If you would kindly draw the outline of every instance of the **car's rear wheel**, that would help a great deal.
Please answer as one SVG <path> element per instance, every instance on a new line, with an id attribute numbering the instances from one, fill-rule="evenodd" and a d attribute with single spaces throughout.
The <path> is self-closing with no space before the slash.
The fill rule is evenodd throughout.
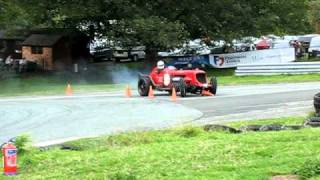
<path id="1" fill-rule="evenodd" d="M 214 78 L 211 78 L 210 82 L 211 86 L 210 88 L 210 92 L 215 95 L 217 90 L 217 81 L 216 77 L 212 77 Z"/>
<path id="2" fill-rule="evenodd" d="M 187 94 L 186 89 L 186 82 L 185 84 L 184 79 L 180 79 L 179 83 L 179 87 L 178 87 L 180 92 L 180 96 L 182 97 L 186 97 L 186 92 Z"/>
<path id="3" fill-rule="evenodd" d="M 142 96 L 147 96 L 149 92 L 149 90 L 151 83 L 149 79 L 145 78 L 141 78 L 140 80 L 139 78 L 138 85 L 138 91 L 141 97 Z"/>
<path id="4" fill-rule="evenodd" d="M 318 115 L 320 115 L 320 93 L 316 93 L 318 94 L 314 95 L 314 107 L 317 114 Z"/>

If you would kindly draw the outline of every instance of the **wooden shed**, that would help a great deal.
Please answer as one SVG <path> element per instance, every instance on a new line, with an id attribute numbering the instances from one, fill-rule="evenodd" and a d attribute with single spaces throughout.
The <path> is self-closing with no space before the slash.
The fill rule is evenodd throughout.
<path id="1" fill-rule="evenodd" d="M 61 35 L 45 34 L 31 34 L 22 44 L 22 58 L 31 61 L 35 62 L 44 70 L 63 70 L 72 67 L 72 56 L 71 47 L 69 42 L 67 38 Z"/>

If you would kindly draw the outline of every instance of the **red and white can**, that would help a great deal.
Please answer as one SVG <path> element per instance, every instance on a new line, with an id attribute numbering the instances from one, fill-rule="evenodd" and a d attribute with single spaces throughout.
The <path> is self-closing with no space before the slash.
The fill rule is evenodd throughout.
<path id="1" fill-rule="evenodd" d="M 17 149 L 12 143 L 8 143 L 2 146 L 3 160 L 4 175 L 11 176 L 17 175 Z"/>

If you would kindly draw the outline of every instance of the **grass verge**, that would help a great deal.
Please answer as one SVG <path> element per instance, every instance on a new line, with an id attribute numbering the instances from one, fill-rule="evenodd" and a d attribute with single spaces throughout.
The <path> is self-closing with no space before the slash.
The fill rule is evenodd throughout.
<path id="1" fill-rule="evenodd" d="M 186 127 L 161 131 L 155 131 L 135 133 L 127 133 L 118 135 L 81 140 L 65 143 L 77 150 L 62 150 L 58 148 L 53 148 L 45 151 L 33 150 L 22 154 L 19 158 L 19 175 L 14 178 L 6 178 L 0 174 L 0 179 L 267 179 L 274 175 L 301 173 L 317 178 L 317 173 L 308 173 L 310 166 L 302 168 L 310 159 L 320 159 L 320 129 L 308 128 L 296 131 L 262 132 L 253 132 L 237 134 L 231 134 L 223 132 L 206 132 L 198 127 Z M 295 118 L 284 118 L 250 122 L 250 124 L 273 123 L 300 124 L 305 120 L 302 116 Z M 231 126 L 238 127 L 240 123 L 230 123 Z M 240 122 L 244 124 L 249 122 Z"/>
<path id="2" fill-rule="evenodd" d="M 35 75 L 26 77 L 19 78 L 15 78 L 0 80 L 0 96 L 18 96 L 41 95 L 64 95 L 67 84 L 70 82 L 75 93 L 96 92 L 105 92 L 119 90 L 123 90 L 126 85 L 118 84 L 110 84 L 99 82 L 92 83 L 75 79 L 65 80 L 59 77 L 53 76 L 46 76 Z"/>
<path id="3" fill-rule="evenodd" d="M 95 92 L 102 92 L 118 90 L 124 90 L 125 84 L 113 84 L 109 77 L 103 74 L 104 75 L 95 74 L 95 72 L 91 72 L 82 77 L 78 77 L 72 74 L 67 75 L 59 74 L 44 75 L 42 74 L 36 74 L 6 79 L 0 79 L 0 96 L 14 96 L 45 95 L 63 95 L 68 82 L 72 84 L 73 88 L 76 93 Z M 233 85 L 256 84 L 285 83 L 311 82 L 320 80 L 320 74 L 292 75 L 259 76 L 246 76 L 242 77 L 234 76 L 234 69 L 211 69 L 207 71 L 208 77 L 216 76 L 218 79 L 218 85 Z M 132 80 L 131 84 L 135 89 L 136 82 L 138 80 Z M 120 74 L 116 76 L 121 76 Z M 122 77 L 126 79 L 127 77 Z M 123 81 L 119 82 L 123 83 Z"/>
<path id="4" fill-rule="evenodd" d="M 308 82 L 319 81 L 320 77 L 320 74 L 312 74 L 292 75 L 282 75 L 262 76 L 235 76 L 234 73 L 234 69 L 212 69 L 207 72 L 209 77 L 216 76 L 218 79 L 218 84 L 221 85 L 236 85 L 257 84 L 261 84 L 282 83 L 289 83 Z"/>

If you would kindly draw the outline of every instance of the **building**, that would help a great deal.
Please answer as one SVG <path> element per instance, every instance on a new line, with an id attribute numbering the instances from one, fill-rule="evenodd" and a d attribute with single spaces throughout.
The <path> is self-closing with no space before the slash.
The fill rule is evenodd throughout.
<path id="1" fill-rule="evenodd" d="M 61 70 L 66 68 L 72 66 L 72 60 L 70 46 L 67 41 L 63 36 L 59 35 L 32 34 L 22 43 L 22 58 L 31 61 L 35 62 L 44 70 Z"/>
<path id="2" fill-rule="evenodd" d="M 68 70 L 72 69 L 74 63 L 83 63 L 84 60 L 88 60 L 90 56 L 89 43 L 89 39 L 85 35 L 54 33 L 40 33 L 38 34 L 31 34 L 22 44 L 22 58 L 31 61 L 36 62 L 41 69 L 50 71 L 55 70 Z"/>

